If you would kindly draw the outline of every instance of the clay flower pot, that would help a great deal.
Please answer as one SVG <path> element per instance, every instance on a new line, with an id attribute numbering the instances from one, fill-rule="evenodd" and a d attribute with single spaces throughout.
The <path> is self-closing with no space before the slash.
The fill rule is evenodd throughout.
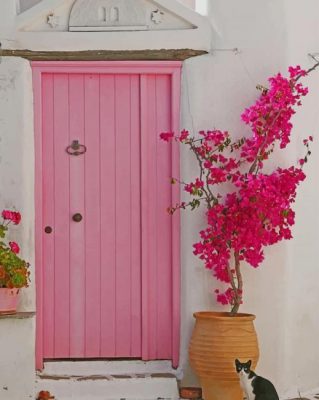
<path id="1" fill-rule="evenodd" d="M 203 396 L 204 400 L 243 400 L 243 395 L 235 368 L 235 359 L 237 358 L 242 361 L 252 360 L 253 369 L 255 368 L 259 357 L 259 352 L 256 332 L 253 323 L 255 316 L 248 314 L 238 314 L 231 317 L 229 313 L 207 312 L 199 312 L 194 314 L 196 321 L 190 345 L 189 354 L 191 366 L 196 373 L 200 381 L 203 391 Z"/>
<path id="2" fill-rule="evenodd" d="M 18 300 L 19 289 L 15 288 L 10 289 L 6 288 L 0 288 L 0 315 L 11 314 L 17 313 L 16 312 Z"/>

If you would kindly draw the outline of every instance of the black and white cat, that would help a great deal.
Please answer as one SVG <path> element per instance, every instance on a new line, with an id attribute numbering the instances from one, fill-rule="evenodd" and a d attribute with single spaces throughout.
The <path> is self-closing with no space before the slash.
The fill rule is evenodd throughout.
<path id="1" fill-rule="evenodd" d="M 270 381 L 262 377 L 256 375 L 251 369 L 251 360 L 245 363 L 241 363 L 238 359 L 235 360 L 236 370 L 240 379 L 240 384 L 246 396 L 246 400 L 279 400 L 278 395 L 274 386 Z"/>

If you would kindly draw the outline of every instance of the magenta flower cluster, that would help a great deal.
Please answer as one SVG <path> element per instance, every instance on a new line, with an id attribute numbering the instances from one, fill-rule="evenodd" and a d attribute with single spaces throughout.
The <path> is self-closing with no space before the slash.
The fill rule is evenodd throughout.
<path id="1" fill-rule="evenodd" d="M 207 227 L 200 232 L 200 239 L 194 246 L 194 254 L 200 258 L 217 279 L 227 284 L 225 292 L 216 291 L 217 301 L 222 304 L 232 306 L 232 312 L 237 312 L 242 301 L 243 289 L 243 282 L 240 263 L 244 261 L 256 269 L 264 259 L 264 248 L 285 239 L 292 239 L 291 229 L 295 221 L 295 214 L 292 207 L 296 197 L 297 186 L 306 178 L 302 168 L 311 153 L 309 147 L 312 137 L 305 139 L 306 153 L 296 166 L 285 168 L 278 167 L 270 173 L 263 172 L 264 163 L 273 151 L 276 144 L 283 150 L 290 141 L 291 130 L 293 126 L 291 120 L 301 102 L 302 97 L 306 96 L 309 90 L 298 81 L 308 73 L 298 66 L 289 68 L 289 76 L 285 77 L 279 74 L 269 79 L 269 88 L 259 87 L 261 94 L 257 101 L 242 114 L 242 120 L 251 128 L 251 136 L 232 141 L 228 132 L 217 130 L 201 132 L 199 138 L 192 137 L 185 129 L 178 135 L 171 132 L 164 132 L 160 135 L 161 139 L 168 142 L 174 140 L 190 147 L 199 164 L 200 175 L 192 182 L 179 182 L 187 193 L 191 194 L 191 200 L 187 203 L 179 203 L 168 209 L 171 214 L 182 207 L 194 209 L 205 203 L 207 207 Z M 172 179 L 173 185 L 178 181 Z"/>

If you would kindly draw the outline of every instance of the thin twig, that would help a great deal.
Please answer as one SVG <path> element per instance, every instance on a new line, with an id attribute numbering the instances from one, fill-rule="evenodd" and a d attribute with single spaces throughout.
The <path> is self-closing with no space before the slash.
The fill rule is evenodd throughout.
<path id="1" fill-rule="evenodd" d="M 209 209 L 210 207 L 211 209 L 211 201 L 217 202 L 218 201 L 213 194 L 210 189 L 207 178 L 206 176 L 206 188 L 203 187 L 202 189 L 207 197 L 206 200 Z M 198 161 L 200 168 L 200 180 L 203 181 L 203 176 L 204 172 L 203 162 L 201 158 L 198 154 L 194 145 L 190 142 L 189 144 L 194 154 Z"/>
<path id="2" fill-rule="evenodd" d="M 271 124 L 268 128 L 266 128 L 265 134 L 265 138 L 262 144 L 254 161 L 252 165 L 249 170 L 249 172 L 250 174 L 254 172 L 255 169 L 259 158 L 262 152 L 265 148 L 267 143 L 268 135 L 269 130 L 271 129 L 280 116 L 284 109 L 283 108 L 279 110 L 277 114 L 273 120 Z"/>

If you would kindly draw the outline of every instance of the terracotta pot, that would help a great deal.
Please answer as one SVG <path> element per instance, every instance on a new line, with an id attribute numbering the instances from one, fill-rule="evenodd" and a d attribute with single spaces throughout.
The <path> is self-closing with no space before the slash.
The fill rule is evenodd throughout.
<path id="1" fill-rule="evenodd" d="M 195 400 L 199 400 L 202 399 L 202 390 L 201 388 L 191 387 L 184 387 L 180 388 L 180 395 L 181 399 Z"/>
<path id="2" fill-rule="evenodd" d="M 7 314 L 12 314 L 16 313 L 17 306 L 18 300 L 19 289 L 15 288 L 11 289 L 5 288 L 0 288 L 0 315 Z"/>
<path id="3" fill-rule="evenodd" d="M 232 316 L 228 313 L 206 312 L 199 312 L 194 314 L 196 321 L 190 345 L 189 354 L 191 366 L 196 373 L 200 381 L 203 391 L 203 396 L 204 400 L 243 400 L 243 393 L 240 387 L 239 380 L 235 368 L 235 359 L 237 358 L 241 361 L 245 362 L 252 359 L 252 367 L 255 368 L 259 357 L 259 352 L 256 332 L 253 323 L 255 316 L 248 314 L 239 314 Z"/>

